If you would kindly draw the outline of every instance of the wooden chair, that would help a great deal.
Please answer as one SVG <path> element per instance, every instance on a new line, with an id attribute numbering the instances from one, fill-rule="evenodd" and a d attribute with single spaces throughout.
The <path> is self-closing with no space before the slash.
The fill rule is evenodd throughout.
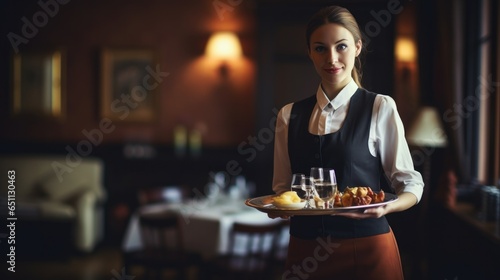
<path id="1" fill-rule="evenodd" d="M 202 259 L 199 254 L 188 252 L 184 249 L 183 243 L 182 224 L 182 218 L 179 214 L 168 211 L 161 211 L 163 212 L 139 213 L 139 223 L 141 231 L 142 248 L 132 251 L 123 252 L 123 261 L 127 274 L 132 276 L 131 267 L 142 267 L 144 271 L 144 279 L 151 279 L 151 277 L 156 275 L 156 279 L 164 279 L 163 276 L 167 269 L 174 273 L 177 279 L 188 279 L 189 271 L 192 267 L 195 269 L 201 267 Z M 172 202 L 182 202 L 176 193 L 180 188 L 168 186 L 163 188 L 156 188 L 144 189 L 139 192 L 139 200 L 141 205 L 145 205 L 163 202 L 167 203 Z"/>
<path id="2" fill-rule="evenodd" d="M 283 269 L 285 265 L 288 252 L 289 239 L 287 239 L 285 243 L 281 245 L 281 242 L 278 242 L 274 256 L 273 264 L 277 273 L 281 275 L 283 273 Z M 280 224 L 282 228 L 281 230 L 281 234 L 285 234 L 289 235 L 290 225 L 290 221 L 288 220 L 282 220 L 281 219 Z M 281 277 L 278 278 L 281 279 Z"/>
<path id="3" fill-rule="evenodd" d="M 124 253 L 124 263 L 127 273 L 130 273 L 130 268 L 134 266 L 140 266 L 144 268 L 145 279 L 150 279 L 151 275 L 156 275 L 156 279 L 163 279 L 164 270 L 171 269 L 176 275 L 177 279 L 188 279 L 189 269 L 200 267 L 201 263 L 201 258 L 198 254 L 185 251 L 183 247 L 182 232 L 180 225 L 181 218 L 177 214 L 169 213 L 154 213 L 156 214 L 141 215 L 140 218 L 141 233 L 144 247 L 141 249 Z"/>
<path id="4" fill-rule="evenodd" d="M 188 198 L 189 194 L 189 190 L 187 186 L 175 185 L 167 185 L 165 186 L 159 186 L 155 187 L 143 188 L 138 191 L 138 201 L 140 206 L 151 204 L 160 203 L 179 203 Z"/>
<path id="5" fill-rule="evenodd" d="M 203 275 L 205 279 L 257 279 L 261 280 L 268 279 L 273 279 L 275 267 L 275 257 L 279 241 L 283 227 L 283 223 L 276 223 L 264 225 L 259 225 L 235 223 L 231 231 L 229 243 L 229 253 L 219 256 L 205 263 L 205 267 Z"/>

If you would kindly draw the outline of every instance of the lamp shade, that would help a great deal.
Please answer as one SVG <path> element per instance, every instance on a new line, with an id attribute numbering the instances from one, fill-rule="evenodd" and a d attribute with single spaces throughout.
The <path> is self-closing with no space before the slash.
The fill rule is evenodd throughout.
<path id="1" fill-rule="evenodd" d="M 410 127 L 407 134 L 407 140 L 410 145 L 430 147 L 443 147 L 447 146 L 447 137 L 444 131 L 443 126 L 441 120 L 437 111 L 434 107 L 429 107 L 427 106 L 420 109 L 415 120 Z"/>
<path id="2" fill-rule="evenodd" d="M 236 58 L 241 56 L 242 51 L 240 42 L 238 38 L 235 33 L 229 32 L 216 32 L 209 38 L 206 49 L 206 55 L 210 57 L 222 59 L 229 59 Z"/>

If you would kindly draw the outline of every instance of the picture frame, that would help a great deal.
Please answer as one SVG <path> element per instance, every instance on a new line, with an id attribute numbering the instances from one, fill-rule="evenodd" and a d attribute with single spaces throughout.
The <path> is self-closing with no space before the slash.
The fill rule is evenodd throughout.
<path id="1" fill-rule="evenodd" d="M 145 49 L 103 49 L 101 53 L 101 84 L 100 107 L 100 117 L 122 122 L 149 122 L 155 119 L 156 112 L 154 98 L 154 93 L 158 85 L 155 81 L 150 81 L 151 73 L 155 68 L 155 59 L 154 54 L 151 50 Z"/>
<path id="2" fill-rule="evenodd" d="M 15 116 L 33 116 L 45 118 L 63 119 L 65 110 L 65 84 L 64 53 L 60 50 L 53 50 L 49 51 L 41 51 L 23 52 L 15 54 L 12 61 L 13 81 L 12 100 L 11 113 Z"/>

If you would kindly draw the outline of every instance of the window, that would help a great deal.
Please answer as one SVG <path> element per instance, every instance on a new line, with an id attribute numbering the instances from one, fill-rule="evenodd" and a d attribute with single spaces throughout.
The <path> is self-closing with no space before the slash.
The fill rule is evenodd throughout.
<path id="1" fill-rule="evenodd" d="M 499 9 L 497 1 L 489 0 L 466 1 L 462 14 L 466 17 L 464 63 L 464 85 L 465 91 L 462 105 L 464 122 L 463 138 L 465 158 L 465 165 L 471 164 L 465 168 L 469 173 L 469 181 L 490 185 L 497 184 L 500 177 L 500 139 L 499 135 L 500 123 L 500 100 L 499 51 L 497 34 L 499 21 L 497 16 Z"/>

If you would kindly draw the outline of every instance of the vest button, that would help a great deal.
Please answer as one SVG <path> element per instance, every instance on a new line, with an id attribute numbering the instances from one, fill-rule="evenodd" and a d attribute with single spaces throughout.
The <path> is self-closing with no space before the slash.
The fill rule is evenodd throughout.
<path id="1" fill-rule="evenodd" d="M 320 158 L 320 155 L 319 154 L 315 154 L 315 158 L 318 159 Z"/>

